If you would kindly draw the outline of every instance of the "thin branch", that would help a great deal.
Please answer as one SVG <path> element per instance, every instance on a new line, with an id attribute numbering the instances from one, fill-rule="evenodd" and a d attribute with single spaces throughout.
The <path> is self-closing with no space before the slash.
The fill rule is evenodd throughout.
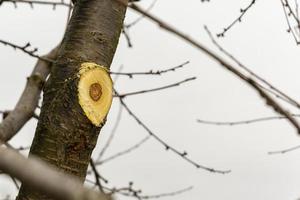
<path id="1" fill-rule="evenodd" d="M 110 72 L 110 74 L 116 75 L 120 75 L 129 76 L 127 77 L 131 78 L 136 75 L 160 75 L 164 74 L 168 72 L 176 71 L 178 69 L 182 68 L 191 62 L 187 61 L 183 63 L 174 67 L 169 68 L 164 70 L 158 70 L 156 71 L 152 70 L 145 72 L 126 72 L 128 73 L 124 72 Z"/>
<path id="2" fill-rule="evenodd" d="M 117 153 L 105 159 L 101 160 L 97 162 L 96 161 L 96 165 L 101 165 L 108 162 L 113 160 L 117 158 L 132 152 L 133 151 L 137 149 L 143 144 L 150 139 L 150 135 L 147 136 L 131 147 L 130 147 L 127 149 L 123 151 Z"/>
<path id="3" fill-rule="evenodd" d="M 120 123 L 122 115 L 123 107 L 121 103 L 119 106 L 119 108 L 117 118 L 115 123 L 113 127 L 109 137 L 106 143 L 99 154 L 96 160 L 96 162 L 100 161 L 103 156 L 109 147 L 115 135 L 117 129 Z"/>
<path id="4" fill-rule="evenodd" d="M 28 48 L 32 48 L 31 44 L 29 42 L 27 43 L 23 46 L 17 45 L 7 41 L 3 40 L 0 39 L 0 43 L 2 43 L 4 45 L 9 46 L 16 50 L 17 49 L 22 51 L 27 54 L 31 56 L 39 59 L 44 61 L 52 63 L 53 61 L 53 60 L 48 58 L 44 56 L 41 57 L 35 53 L 39 50 L 36 48 L 30 49 Z"/>
<path id="5" fill-rule="evenodd" d="M 122 32 L 125 37 L 126 40 L 129 48 L 132 48 L 133 45 L 132 44 L 131 39 L 129 35 L 128 30 L 124 27 L 123 26 Z"/>
<path id="6" fill-rule="evenodd" d="M 300 149 L 300 145 L 299 145 L 289 148 L 283 150 L 275 151 L 268 152 L 268 154 L 272 155 L 273 154 L 283 154 L 294 151 Z"/>
<path id="7" fill-rule="evenodd" d="M 222 32 L 217 34 L 217 37 L 224 37 L 226 32 L 231 29 L 234 25 L 242 21 L 243 16 L 247 13 L 247 12 L 256 2 L 256 0 L 252 0 L 250 4 L 245 8 L 243 9 L 242 7 L 240 10 L 241 14 L 230 24 L 226 27 L 224 28 Z"/>
<path id="8" fill-rule="evenodd" d="M 179 190 L 171 192 L 158 194 L 152 195 L 144 195 L 142 194 L 142 190 L 133 188 L 133 182 L 129 182 L 128 186 L 124 187 L 116 188 L 112 188 L 104 187 L 106 190 L 110 192 L 110 194 L 118 194 L 129 197 L 133 197 L 139 200 L 144 199 L 156 199 L 166 197 L 170 197 L 182 194 L 189 191 L 194 188 L 192 186 Z"/>
<path id="9" fill-rule="evenodd" d="M 99 190 L 99 191 L 103 193 L 103 191 L 104 193 L 103 188 L 100 181 L 101 176 L 100 175 L 97 169 L 96 168 L 94 161 L 91 159 L 90 162 L 91 167 L 93 172 L 95 176 L 95 181 L 96 181 L 95 185 L 97 185 Z"/>
<path id="10" fill-rule="evenodd" d="M 137 117 L 127 105 L 121 97 L 120 100 L 120 101 L 129 114 L 129 115 L 133 117 L 138 124 L 146 130 L 148 134 L 158 142 L 165 147 L 166 150 L 170 150 L 172 152 L 176 154 L 191 164 L 198 168 L 206 170 L 210 172 L 219 173 L 223 174 L 231 172 L 230 170 L 218 170 L 208 167 L 201 165 L 187 157 L 188 153 L 185 151 L 181 152 L 168 144 L 151 130 L 148 127 L 145 123 L 143 123 L 141 119 Z M 118 96 L 118 93 L 115 89 L 115 92 Z"/>
<path id="11" fill-rule="evenodd" d="M 114 85 L 115 85 L 117 81 L 120 76 L 121 75 L 117 73 L 121 73 L 122 69 L 123 71 L 124 65 L 120 65 L 117 71 L 118 72 L 112 72 L 115 73 L 115 75 L 113 79 L 113 81 Z M 110 72 L 111 75 L 113 73 L 111 72 Z"/>
<path id="12" fill-rule="evenodd" d="M 269 90 L 260 84 L 258 83 L 259 86 L 264 89 L 275 95 L 277 97 L 298 108 L 300 108 L 300 104 L 297 101 L 290 97 L 282 91 L 277 88 L 272 84 L 254 72 L 249 68 L 247 67 L 236 58 L 230 53 L 226 50 L 215 40 L 213 36 L 206 25 L 204 28 L 208 34 L 213 44 L 223 53 L 232 60 L 241 68 L 247 72 L 252 76 L 256 78 L 260 81 L 268 86 L 272 91 Z M 274 90 L 275 92 L 275 93 L 273 92 Z"/>
<path id="13" fill-rule="evenodd" d="M 35 190 L 43 193 L 55 199 L 62 200 L 107 200 L 111 198 L 100 193 L 83 187 L 81 182 L 76 178 L 72 176 L 58 171 L 52 167 L 48 166 L 45 162 L 36 158 L 32 155 L 31 158 L 27 159 L 18 153 L 13 150 L 0 147 L 0 170 L 18 179 L 23 183 Z M 35 173 L 27 173 L 31 171 Z"/>
<path id="14" fill-rule="evenodd" d="M 9 175 L 9 176 L 14 184 L 17 190 L 21 189 L 20 188 L 20 187 L 17 181 L 13 176 Z"/>
<path id="15" fill-rule="evenodd" d="M 140 22 L 140 21 L 146 16 L 142 15 L 140 16 L 136 19 L 130 23 L 129 23 L 123 26 L 127 29 L 128 29 Z M 146 10 L 146 12 L 148 12 L 152 10 L 155 5 L 157 1 L 158 0 L 154 0 L 151 4 Z"/>
<path id="16" fill-rule="evenodd" d="M 296 9 L 295 7 L 296 13 L 296 18 L 299 19 L 299 7 L 298 0 L 295 0 L 295 5 Z"/>
<path id="17" fill-rule="evenodd" d="M 290 5 L 288 0 L 284 0 L 284 5 L 288 10 L 288 16 L 292 16 L 297 23 L 299 28 L 300 22 L 300 20 L 297 13 L 298 12 L 297 9 L 298 5 L 296 2 L 296 12 L 294 12 Z"/>
<path id="18" fill-rule="evenodd" d="M 124 98 L 124 97 L 136 95 L 141 94 L 157 91 L 166 89 L 178 86 L 182 84 L 196 79 L 196 77 L 190 77 L 192 78 L 188 78 L 182 81 L 177 82 L 172 84 L 160 87 L 151 89 L 138 91 L 132 92 L 121 94 L 115 94 L 114 97 Z"/>
<path id="19" fill-rule="evenodd" d="M 70 5 L 68 9 L 68 11 L 66 21 L 65 32 L 66 32 L 69 22 L 69 21 L 71 17 L 72 9 L 73 9 L 71 1 L 70 1 L 69 5 Z"/>
<path id="20" fill-rule="evenodd" d="M 56 7 L 57 6 L 72 7 L 72 5 L 67 3 L 62 0 L 63 1 L 48 1 L 32 0 L 0 0 L 0 6 L 3 3 L 13 3 L 16 9 L 17 5 L 21 3 L 30 5 L 31 8 L 33 8 L 33 5 L 45 5 L 52 6 L 54 10 Z"/>
<path id="21" fill-rule="evenodd" d="M 179 190 L 173 192 L 165 193 L 164 193 L 153 195 L 141 195 L 140 197 L 143 199 L 155 199 L 165 197 L 169 197 L 178 195 L 189 191 L 193 189 L 193 186 L 192 186 Z"/>
<path id="22" fill-rule="evenodd" d="M 288 27 L 288 28 L 287 32 L 292 34 L 293 37 L 297 45 L 299 44 L 299 41 L 291 26 L 289 19 L 289 17 L 287 11 L 286 11 L 284 2 L 281 0 L 281 1 L 283 8 L 284 13 Z"/>
<path id="23" fill-rule="evenodd" d="M 222 58 L 206 47 L 200 43 L 191 38 L 184 33 L 171 26 L 154 16 L 146 12 L 135 4 L 131 4 L 129 7 L 138 12 L 145 15 L 146 17 L 152 21 L 157 24 L 163 29 L 175 35 L 204 53 L 212 59 L 220 64 L 222 67 L 235 75 L 259 93 L 261 97 L 266 100 L 267 105 L 271 107 L 278 113 L 287 117 L 288 121 L 294 126 L 297 131 L 298 134 L 300 134 L 300 126 L 296 120 L 291 116 L 290 112 L 286 110 L 280 105 L 270 96 L 260 88 L 254 80 L 249 77 L 248 77 L 243 74 L 232 65 L 230 64 Z M 115 0 L 117 1 L 125 6 L 128 6 L 121 0 Z"/>
<path id="24" fill-rule="evenodd" d="M 248 120 L 236 121 L 211 121 L 207 120 L 197 119 L 197 122 L 203 124 L 215 125 L 222 126 L 230 126 L 243 125 L 255 123 L 260 122 L 262 122 L 274 120 L 286 119 L 286 117 L 282 116 L 273 116 L 271 117 L 265 117 L 252 119 Z M 300 117 L 300 114 L 292 114 L 293 117 Z"/>

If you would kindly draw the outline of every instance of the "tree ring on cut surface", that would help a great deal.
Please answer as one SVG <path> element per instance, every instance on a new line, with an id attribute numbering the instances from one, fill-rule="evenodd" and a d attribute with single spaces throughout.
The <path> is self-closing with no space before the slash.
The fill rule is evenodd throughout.
<path id="1" fill-rule="evenodd" d="M 97 101 L 101 98 L 102 94 L 102 88 L 100 84 L 98 83 L 93 83 L 90 87 L 89 93 L 91 98 L 95 101 Z"/>
<path id="2" fill-rule="evenodd" d="M 108 113 L 112 102 L 113 92 L 112 81 L 109 75 L 108 71 L 104 66 L 98 65 L 96 63 L 86 62 L 81 64 L 78 75 L 79 75 L 78 90 L 78 97 L 79 103 L 84 112 L 84 113 L 91 122 L 93 124 L 96 126 L 100 126 L 103 121 Z"/>

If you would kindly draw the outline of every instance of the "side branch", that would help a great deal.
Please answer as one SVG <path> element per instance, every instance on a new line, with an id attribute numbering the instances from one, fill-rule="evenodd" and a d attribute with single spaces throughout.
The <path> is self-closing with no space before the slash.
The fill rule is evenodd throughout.
<path id="1" fill-rule="evenodd" d="M 31 74 L 27 79 L 27 83 L 23 92 L 19 100 L 14 109 L 14 110 L 10 111 L 8 115 L 3 121 L 0 125 L 0 140 L 5 142 L 12 138 L 23 126 L 34 114 L 34 110 L 36 109 L 39 100 L 42 87 L 47 77 L 50 72 L 50 65 L 52 64 L 44 60 L 39 59 L 36 64 Z M 58 46 L 50 52 L 50 53 L 42 57 L 48 60 L 50 59 L 53 60 L 55 59 L 58 50 Z"/>
<path id="2" fill-rule="evenodd" d="M 79 180 L 74 177 L 57 171 L 53 168 L 50 167 L 40 160 L 33 158 L 27 159 L 13 150 L 7 149 L 0 147 L 0 170 L 18 179 L 24 183 L 37 190 L 48 195 L 53 198 L 60 200 L 111 200 L 108 196 L 96 192 L 89 189 L 84 188 Z"/>

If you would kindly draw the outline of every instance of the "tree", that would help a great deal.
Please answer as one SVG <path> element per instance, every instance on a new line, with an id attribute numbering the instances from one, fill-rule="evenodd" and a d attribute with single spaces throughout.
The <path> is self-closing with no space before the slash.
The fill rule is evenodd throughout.
<path id="1" fill-rule="evenodd" d="M 201 50 L 204 50 L 210 56 L 228 69 L 229 68 L 231 72 L 233 72 L 246 82 L 252 87 L 259 92 L 260 95 L 267 100 L 268 104 L 272 106 L 277 112 L 278 110 L 280 114 L 282 114 L 289 119 L 292 124 L 298 129 L 298 128 L 297 120 L 296 122 L 289 112 L 282 108 L 280 104 L 278 104 L 274 98 L 264 91 L 255 79 L 251 77 L 244 76 L 244 74 L 240 74 L 238 70 L 234 70 L 236 69 L 234 67 L 233 69 L 231 64 L 225 61 L 220 57 L 215 54 L 214 55 L 211 51 L 200 44 L 182 34 L 171 27 L 164 23 L 161 23 L 161 21 L 148 15 L 147 17 L 151 18 L 160 24 L 161 27 L 166 29 L 178 35 L 189 42 L 193 42 L 191 43 Z M 169 149 L 181 156 L 185 159 L 188 159 L 188 161 L 191 161 L 187 155 L 186 152 L 177 151 L 176 149 L 171 146 L 171 147 L 166 143 L 155 135 L 152 131 L 149 131 L 149 128 L 142 122 L 138 119 L 140 118 L 135 117 L 134 119 L 135 119 L 139 122 L 141 122 L 143 127 L 147 130 L 147 128 L 150 134 L 150 135 L 154 135 L 154 137 L 164 145 L 166 149 Z M 130 112 L 130 108 L 124 106 L 124 108 L 128 108 L 129 112 L 130 113 L 134 115 L 132 116 L 137 116 Z M 138 7 L 133 6 L 134 9 L 141 11 Z M 198 167 L 202 167 L 196 163 L 193 164 Z M 207 168 L 211 171 L 216 171 L 211 168 Z M 120 97 L 121 103 L 125 101 L 121 98 Z M 281 95 L 282 99 L 285 95 Z M 118 95 L 121 96 L 122 98 L 122 95 Z M 146 14 L 148 13 L 143 13 Z"/>

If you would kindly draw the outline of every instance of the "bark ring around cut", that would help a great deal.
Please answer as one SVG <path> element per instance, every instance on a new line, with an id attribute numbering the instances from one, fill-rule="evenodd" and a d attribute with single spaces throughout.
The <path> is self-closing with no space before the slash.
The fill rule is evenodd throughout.
<path id="1" fill-rule="evenodd" d="M 79 79 L 78 86 L 78 100 L 80 105 L 88 119 L 96 126 L 100 126 L 109 111 L 112 101 L 113 92 L 112 85 L 112 81 L 107 70 L 104 66 L 99 65 L 90 62 L 86 62 L 81 64 L 78 75 Z"/>

